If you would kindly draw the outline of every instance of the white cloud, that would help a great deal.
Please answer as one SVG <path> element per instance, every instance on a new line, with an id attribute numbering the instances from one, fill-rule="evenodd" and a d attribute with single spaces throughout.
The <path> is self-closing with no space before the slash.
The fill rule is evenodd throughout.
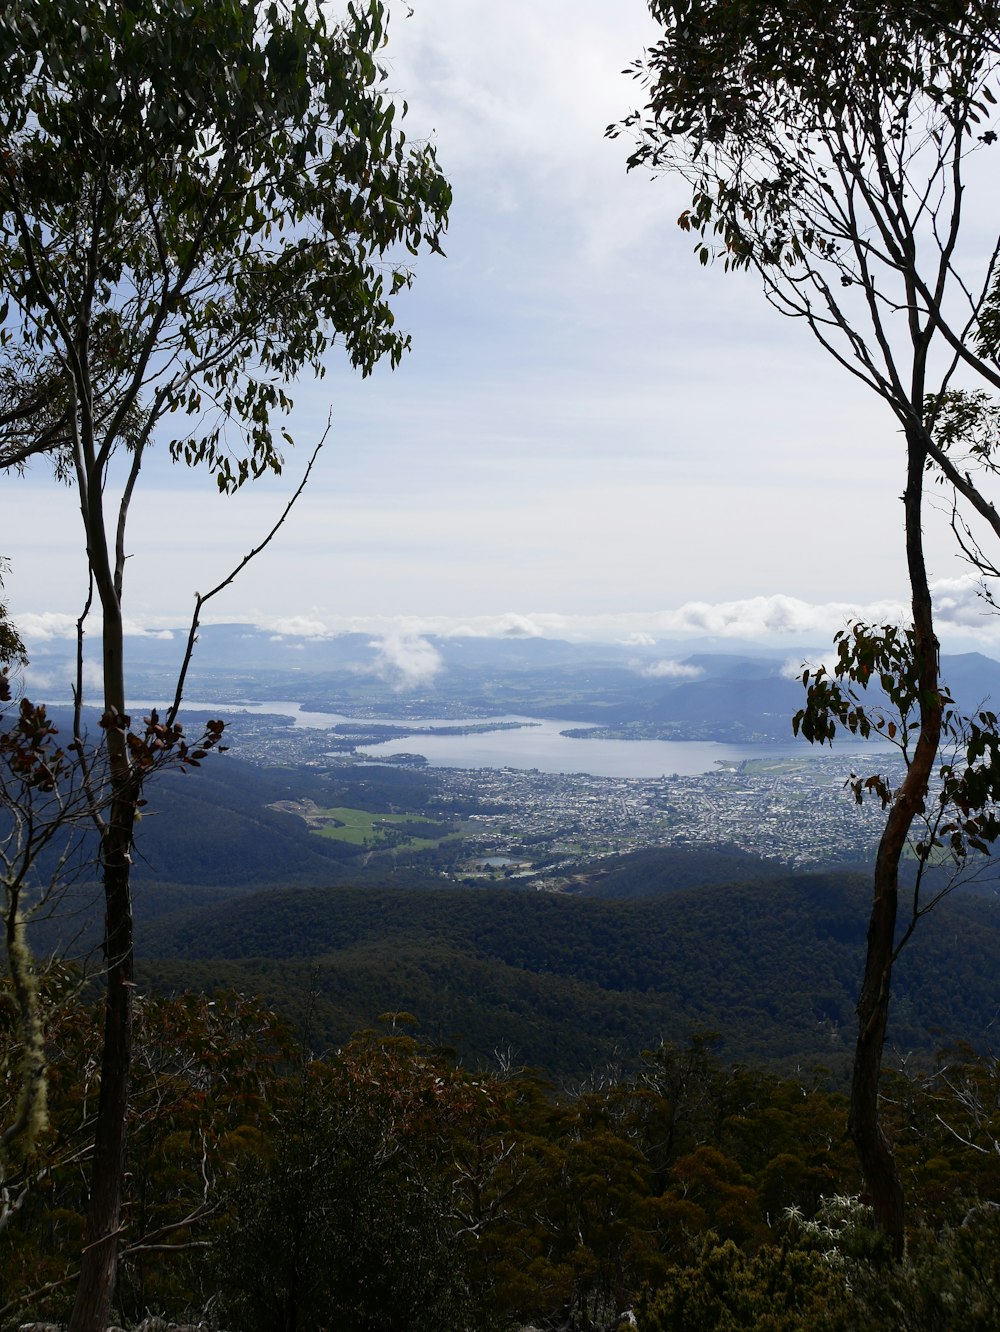
<path id="1" fill-rule="evenodd" d="M 852 620 L 860 619 L 878 623 L 899 621 L 904 613 L 900 602 L 886 600 L 863 605 L 844 602 L 811 603 L 781 594 L 717 603 L 693 601 L 657 617 L 662 630 L 669 633 L 694 633 L 722 637 L 753 639 L 781 636 L 830 635 Z"/>
<path id="2" fill-rule="evenodd" d="M 508 614 L 502 618 L 499 628 L 501 636 L 510 637 L 536 637 L 543 635 L 543 631 L 530 617 L 513 614 Z"/>
<path id="3" fill-rule="evenodd" d="M 64 677 L 53 671 L 34 668 L 29 665 L 22 672 L 24 691 L 28 697 L 41 691 L 52 697 L 62 696 L 69 690 L 69 673 Z"/>
<path id="4" fill-rule="evenodd" d="M 164 641 L 171 641 L 174 637 L 174 631 L 170 629 L 152 627 L 133 618 L 127 618 L 122 625 L 125 636 L 148 638 Z"/>
<path id="5" fill-rule="evenodd" d="M 446 170 L 474 173 L 478 183 L 489 183 L 500 205 L 517 206 L 504 189 L 523 190 L 526 184 L 563 188 L 579 177 L 592 182 L 596 146 L 600 149 L 606 124 L 623 116 L 635 100 L 636 88 L 621 72 L 625 63 L 637 57 L 657 30 L 643 7 L 608 6 L 605 0 L 509 0 L 502 6 L 469 0 L 429 0 L 417 8 L 414 18 L 392 25 L 387 53 L 396 84 L 404 90 L 410 108 L 408 133 L 435 133 Z M 608 144 L 608 156 L 621 171 L 625 155 L 619 143 L 617 152 Z"/>
<path id="6" fill-rule="evenodd" d="M 18 614 L 15 618 L 16 627 L 28 645 L 67 639 L 76 639 L 78 617 L 67 613 L 53 612 L 26 612 Z M 126 636 L 169 641 L 174 638 L 174 629 L 164 627 L 151 619 L 128 617 L 123 621 L 123 631 Z M 85 622 L 85 633 L 90 640 L 100 633 L 102 622 L 100 615 L 92 614 Z"/>
<path id="7" fill-rule="evenodd" d="M 677 644 L 693 638 L 728 639 L 822 650 L 838 631 L 857 619 L 871 624 L 906 623 L 907 606 L 898 600 L 848 601 L 809 600 L 777 593 L 729 600 L 694 600 L 660 611 L 610 610 L 588 613 L 529 610 L 472 615 L 338 614 L 321 609 L 299 615 L 281 616 L 247 610 L 246 620 L 292 646 L 348 633 L 363 633 L 377 640 L 381 668 L 400 681 L 422 683 L 440 669 L 440 661 L 428 637 L 537 638 L 606 642 L 647 650 L 664 641 Z M 977 592 L 977 579 L 967 576 L 933 582 L 937 628 L 947 651 L 979 649 L 989 652 L 1000 650 L 1000 616 L 992 612 Z M 71 614 L 39 612 L 14 617 L 29 649 L 64 642 L 69 651 L 77 623 Z M 173 637 L 161 614 L 129 620 L 128 633 L 161 639 Z M 680 678 L 684 666 L 666 652 L 661 660 L 646 662 L 637 657 L 636 668 L 666 678 Z M 96 618 L 88 623 L 88 641 L 93 645 L 101 624 Z M 206 617 L 206 623 L 231 623 L 231 616 Z M 801 672 L 801 660 L 789 658 L 792 675 Z"/>
<path id="8" fill-rule="evenodd" d="M 557 614 L 533 614 L 527 615 L 510 612 L 493 616 L 487 615 L 467 618 L 458 622 L 440 617 L 420 621 L 425 627 L 424 632 L 436 632 L 449 637 L 559 637 L 567 628 L 572 618 Z"/>
<path id="9" fill-rule="evenodd" d="M 638 663 L 634 665 L 634 669 L 641 675 L 648 678 L 686 679 L 696 679 L 704 673 L 703 668 L 691 665 L 672 659 L 663 659 L 655 662 L 642 664 Z"/>
<path id="10" fill-rule="evenodd" d="M 959 626 L 978 635 L 995 639 L 1000 631 L 1000 618 L 980 593 L 980 583 L 978 577 L 967 575 L 959 578 L 935 580 L 931 586 L 934 602 L 936 620 L 943 624 Z"/>
<path id="11" fill-rule="evenodd" d="M 64 662 L 45 667 L 38 667 L 30 664 L 23 669 L 24 691 L 29 696 L 44 693 L 47 701 L 67 702 L 71 699 L 76 682 L 76 662 L 68 655 Z M 85 658 L 83 665 L 83 680 L 85 695 L 99 701 L 103 692 L 103 674 L 100 665 L 94 660 Z"/>
<path id="12" fill-rule="evenodd" d="M 664 633 L 697 633 L 723 637 L 762 639 L 784 636 L 831 638 L 836 631 L 857 620 L 869 624 L 905 624 L 909 619 L 908 607 L 901 601 L 887 599 L 870 602 L 810 602 L 779 594 L 726 602 L 690 602 L 655 618 Z M 970 576 L 937 580 L 931 584 L 937 629 L 941 634 L 958 633 L 978 639 L 983 645 L 1000 644 L 1000 618 L 978 594 L 978 580 Z"/>
<path id="13" fill-rule="evenodd" d="M 528 616 L 510 613 L 501 617 L 497 623 L 494 631 L 498 637 L 534 637 L 543 636 L 544 630 L 535 620 Z"/>
<path id="14" fill-rule="evenodd" d="M 77 618 L 69 614 L 54 612 L 30 613 L 17 614 L 16 626 L 27 644 L 47 642 L 57 639 L 75 638 Z"/>
<path id="15" fill-rule="evenodd" d="M 331 636 L 332 632 L 323 621 L 304 615 L 281 617 L 267 620 L 267 627 L 271 629 L 277 640 L 285 636 L 300 637 L 311 639 L 323 639 Z"/>
<path id="16" fill-rule="evenodd" d="M 410 689 L 430 683 L 443 667 L 442 657 L 427 639 L 400 634 L 385 634 L 370 645 L 376 649 L 376 670 L 380 677 L 391 683 L 396 690 Z"/>
<path id="17" fill-rule="evenodd" d="M 104 676 L 102 666 L 97 662 L 90 659 L 84 659 L 82 675 L 85 692 L 90 691 L 99 697 L 104 687 Z"/>

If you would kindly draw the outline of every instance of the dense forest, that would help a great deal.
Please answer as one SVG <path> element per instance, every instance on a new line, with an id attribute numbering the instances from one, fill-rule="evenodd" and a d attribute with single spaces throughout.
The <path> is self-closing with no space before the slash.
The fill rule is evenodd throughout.
<path id="1" fill-rule="evenodd" d="M 1000 1224 L 995 1206 L 1000 1158 L 993 1147 L 1000 1085 L 996 1062 L 960 1045 L 908 1060 L 885 1079 L 890 1122 L 912 1199 L 911 1254 L 903 1268 L 887 1267 L 884 1243 L 871 1228 L 844 1124 L 845 1098 L 815 1072 L 777 1073 L 722 1059 L 711 1033 L 650 1046 L 628 1071 L 605 1065 L 572 1092 L 507 1059 L 474 1068 L 411 1037 L 412 1015 L 395 1011 L 325 1056 L 313 1056 L 261 1002 L 222 993 L 210 999 L 191 994 L 139 1003 L 119 1316 L 134 1324 L 148 1311 L 251 1332 L 290 1332 L 303 1328 L 447 1332 L 510 1327 L 613 1328 L 629 1309 L 644 1332 L 747 1328 L 842 1332 L 861 1327 L 993 1329 L 1000 1319 Z M 67 1313 L 87 1187 L 81 1171 L 92 1121 L 99 1014 L 79 999 L 77 976 L 52 968 L 44 985 L 51 1060 L 50 1125 L 37 1156 L 13 1159 L 4 1201 L 10 1216 L 0 1281 L 1 1325 L 16 1328 L 32 1309 L 56 1320 Z"/>
<path id="2" fill-rule="evenodd" d="M 338 1043 L 386 1009 L 405 1008 L 417 1016 L 421 1033 L 477 1064 L 499 1047 L 557 1079 L 579 1081 L 608 1059 L 634 1060 L 641 1048 L 664 1036 L 679 1041 L 697 1027 L 720 1032 L 724 1057 L 762 1064 L 825 1066 L 833 1079 L 845 1075 L 853 1038 L 853 1005 L 863 953 L 866 882 L 860 875 L 814 874 L 676 890 L 654 897 L 618 902 L 504 890 L 337 888 L 259 892 L 161 917 L 140 928 L 139 953 L 142 978 L 159 989 L 233 987 L 261 994 L 301 1025 L 308 1009 L 312 1040 L 321 1048 Z M 1000 950 L 1000 915 L 993 900 L 967 894 L 941 904 L 937 928 L 917 932 L 899 966 L 891 1041 L 901 1052 L 932 1049 L 942 1040 L 963 1039 L 984 1047 L 996 1015 L 995 960 Z"/>
<path id="3" fill-rule="evenodd" d="M 294 792 L 363 809 L 440 809 L 433 774 L 380 770 L 330 775 L 228 762 L 190 776 L 168 775 L 153 792 L 136 892 L 139 1033 L 117 1318 L 134 1325 L 148 1310 L 231 1330 L 321 1328 L 331 1308 L 342 1327 L 405 1329 L 615 1328 L 626 1310 L 649 1332 L 678 1328 L 785 1328 L 941 1327 L 941 1300 L 955 1301 L 967 1327 L 992 1327 L 995 1239 L 995 1128 L 1000 1089 L 992 1047 L 1000 915 L 990 887 L 952 892 L 904 949 L 897 972 L 884 1094 L 911 1201 L 911 1259 L 889 1280 L 844 1124 L 869 881 L 862 867 L 791 873 L 732 847 L 658 848 L 596 861 L 565 893 L 541 893 L 516 886 L 445 887 L 432 862 L 368 856 L 312 836 L 301 820 L 267 807 Z M 0 1327 L 68 1315 L 83 1222 L 99 1036 L 92 884 L 85 875 L 32 930 L 38 952 L 77 956 L 79 970 L 50 962 L 42 980 L 50 1068 L 49 1125 L 35 1155 L 8 1153 Z M 4 1114 L 9 1120 L 19 1091 L 19 1026 L 3 1025 Z"/>

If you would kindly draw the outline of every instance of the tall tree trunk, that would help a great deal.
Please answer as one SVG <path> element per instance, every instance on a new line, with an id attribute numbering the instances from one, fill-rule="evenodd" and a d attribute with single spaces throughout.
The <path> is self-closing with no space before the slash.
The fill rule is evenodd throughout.
<path id="1" fill-rule="evenodd" d="M 114 801 L 102 850 L 105 902 L 105 950 L 106 984 L 104 1034 L 92 1173 L 80 1276 L 69 1328 L 71 1332 L 104 1332 L 108 1325 L 116 1286 L 132 1050 L 133 994 L 133 926 L 130 893 L 130 850 L 135 810 L 135 797 L 127 791 Z"/>
<path id="2" fill-rule="evenodd" d="M 106 740 L 112 797 L 100 836 L 105 912 L 103 943 L 106 991 L 101 1075 L 90 1190 L 80 1274 L 68 1332 L 104 1332 L 108 1325 L 116 1288 L 124 1177 L 132 1050 L 134 972 L 133 921 L 130 886 L 132 840 L 142 780 L 130 761 L 125 725 L 124 641 L 120 575 L 111 571 L 98 490 L 96 507 L 83 509 L 88 536 L 88 555 L 102 605 Z"/>
<path id="3" fill-rule="evenodd" d="M 907 562 L 911 587 L 920 731 L 910 764 L 890 810 L 877 852 L 864 977 L 857 1009 L 859 1022 L 850 1100 L 849 1131 L 857 1149 L 864 1180 L 871 1195 L 876 1226 L 889 1238 L 895 1259 L 901 1259 L 904 1247 L 904 1196 L 893 1150 L 879 1122 L 878 1093 L 889 1008 L 897 915 L 899 865 L 913 821 L 923 809 L 940 740 L 942 723 L 938 649 L 924 558 L 922 534 L 922 492 L 926 452 L 919 430 L 907 429 L 908 482 L 904 498 Z"/>

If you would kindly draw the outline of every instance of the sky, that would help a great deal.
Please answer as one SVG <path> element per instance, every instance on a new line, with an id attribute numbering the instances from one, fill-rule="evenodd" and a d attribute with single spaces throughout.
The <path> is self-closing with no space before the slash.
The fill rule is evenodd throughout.
<path id="1" fill-rule="evenodd" d="M 220 498 L 209 476 L 153 460 L 136 498 L 126 588 L 126 617 L 136 630 L 186 623 L 195 593 L 217 583 L 272 524 L 331 412 L 331 435 L 308 490 L 274 544 L 212 605 L 210 617 L 314 636 L 356 627 L 387 635 L 465 632 L 612 639 L 699 635 L 822 644 L 852 615 L 887 620 L 903 614 L 902 441 L 887 409 L 828 359 L 802 327 L 770 310 L 752 277 L 699 266 L 675 220 L 686 200 L 678 182 L 625 171 L 627 143 L 603 137 L 641 98 L 638 86 L 621 72 L 656 35 L 642 0 L 416 0 L 394 8 L 387 51 L 392 86 L 409 103 L 408 136 L 433 138 L 456 197 L 443 257 L 421 256 L 413 291 L 399 299 L 398 322 L 412 334 L 414 348 L 398 370 L 360 381 L 333 356 L 325 380 L 298 383 L 285 476 Z M 4 595 L 28 639 L 64 632 L 78 613 L 86 587 L 83 543 L 72 494 L 39 470 L 0 488 L 0 553 L 12 561 Z M 949 649 L 1000 652 L 1000 621 L 988 615 L 952 546 L 944 513 L 931 513 L 927 530 L 942 638 Z"/>

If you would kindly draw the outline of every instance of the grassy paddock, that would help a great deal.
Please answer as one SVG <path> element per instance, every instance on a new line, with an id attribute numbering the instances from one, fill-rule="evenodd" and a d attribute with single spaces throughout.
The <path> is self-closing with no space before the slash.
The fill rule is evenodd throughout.
<path id="1" fill-rule="evenodd" d="M 402 827 L 408 824 L 427 824 L 428 818 L 418 815 L 378 813 L 342 807 L 317 810 L 313 820 L 313 828 L 319 835 L 358 846 L 369 845 L 376 847 L 385 840 L 385 826 Z M 404 843 L 398 843 L 400 849 L 416 850 L 435 847 L 448 838 L 411 837 Z"/>

